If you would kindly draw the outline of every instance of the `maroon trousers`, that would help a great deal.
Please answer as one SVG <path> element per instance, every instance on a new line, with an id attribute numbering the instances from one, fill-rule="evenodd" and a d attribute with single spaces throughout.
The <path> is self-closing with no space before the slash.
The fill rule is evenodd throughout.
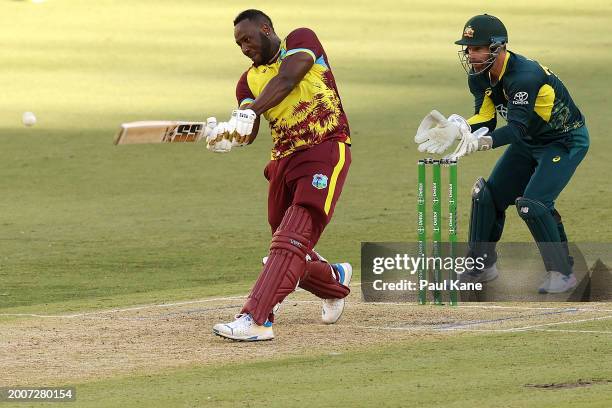
<path id="1" fill-rule="evenodd" d="M 268 219 L 273 234 L 280 224 L 288 208 L 292 205 L 298 205 L 309 210 L 313 221 L 313 230 L 311 240 L 312 248 L 316 245 L 322 232 L 331 219 L 335 206 L 343 187 L 351 161 L 350 147 L 341 142 L 329 140 L 308 149 L 300 151 L 279 160 L 271 160 L 263 173 L 269 182 L 268 203 Z"/>
<path id="2" fill-rule="evenodd" d="M 335 279 L 330 265 L 317 259 L 312 250 L 332 216 L 346 178 L 351 161 L 350 148 L 343 142 L 328 140 L 308 149 L 303 150 L 281 159 L 271 161 L 266 167 L 264 174 L 269 181 L 268 208 L 268 218 L 273 234 L 269 257 L 243 308 L 241 313 L 250 313 L 257 324 L 263 324 L 266 319 L 273 321 L 272 308 L 295 289 L 297 285 L 322 298 L 342 298 L 348 295 L 350 289 L 342 285 Z"/>

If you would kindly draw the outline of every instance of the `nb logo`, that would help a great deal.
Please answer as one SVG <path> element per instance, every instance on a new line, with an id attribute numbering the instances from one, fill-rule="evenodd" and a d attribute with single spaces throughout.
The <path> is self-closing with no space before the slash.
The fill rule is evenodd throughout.
<path id="1" fill-rule="evenodd" d="M 521 213 L 526 214 L 528 213 L 529 209 L 529 207 L 521 207 L 520 210 Z"/>

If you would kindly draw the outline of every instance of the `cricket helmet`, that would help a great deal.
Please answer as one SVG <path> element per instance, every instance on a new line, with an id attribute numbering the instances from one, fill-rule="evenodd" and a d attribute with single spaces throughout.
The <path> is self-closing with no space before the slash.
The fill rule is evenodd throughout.
<path id="1" fill-rule="evenodd" d="M 507 31 L 503 23 L 497 17 L 486 14 L 475 16 L 469 19 L 464 26 L 461 39 L 454 43 L 463 47 L 458 53 L 461 63 L 468 75 L 479 75 L 489 71 L 500 52 L 508 41 L 508 36 Z M 484 62 L 484 68 L 477 70 L 473 67 L 469 60 L 468 51 L 468 46 L 488 46 L 490 51 L 488 59 Z"/>
<path id="2" fill-rule="evenodd" d="M 508 42 L 508 36 L 507 31 L 503 23 L 497 17 L 486 14 L 475 16 L 469 19 L 464 26 L 461 39 L 455 42 L 455 44 L 467 46 L 472 45 L 476 46 L 483 45 L 489 45 L 495 43 L 499 43 L 504 44 Z"/>

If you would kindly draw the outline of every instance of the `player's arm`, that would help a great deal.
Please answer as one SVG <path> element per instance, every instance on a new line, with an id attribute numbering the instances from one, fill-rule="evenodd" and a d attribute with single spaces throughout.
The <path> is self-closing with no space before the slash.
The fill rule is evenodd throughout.
<path id="1" fill-rule="evenodd" d="M 497 122 L 497 115 L 493 101 L 490 95 L 490 91 L 479 83 L 479 79 L 474 77 L 468 77 L 468 84 L 470 91 L 474 97 L 475 104 L 474 115 L 466 120 L 470 130 L 467 132 L 462 132 L 462 137 L 454 152 L 446 156 L 446 158 L 457 160 L 461 157 L 466 156 L 476 151 L 483 151 L 491 149 L 493 146 L 492 136 L 488 135 L 489 131 L 495 129 Z"/>
<path id="2" fill-rule="evenodd" d="M 253 110 L 258 117 L 264 112 L 274 107 L 284 100 L 295 87 L 304 77 L 314 64 L 314 60 L 311 54 L 304 52 L 299 52 L 284 58 L 280 66 L 278 75 L 270 80 L 261 93 L 249 107 L 249 109 Z"/>
<path id="3" fill-rule="evenodd" d="M 506 145 L 527 138 L 527 130 L 531 116 L 534 110 L 536 98 L 541 84 L 541 81 L 536 74 L 524 73 L 522 77 L 509 83 L 506 92 L 508 96 L 508 102 L 507 125 L 495 130 L 491 135 L 493 143 L 492 147 L 494 148 Z"/>
<path id="4" fill-rule="evenodd" d="M 248 81 L 248 75 L 250 70 L 247 70 L 241 77 L 236 86 L 236 95 L 238 106 L 238 111 L 232 112 L 232 119 L 235 119 L 236 112 L 243 112 L 249 109 L 255 100 L 255 96 L 249 86 Z M 255 116 L 252 125 L 252 129 L 248 135 L 247 134 L 246 144 L 251 144 L 257 136 L 260 124 L 260 116 Z"/>
<path id="5" fill-rule="evenodd" d="M 472 131 L 475 131 L 480 128 L 485 127 L 492 131 L 496 128 L 497 116 L 494 104 L 488 92 L 476 83 L 477 79 L 470 77 L 468 83 L 470 91 L 474 97 L 475 103 L 474 115 L 467 119 L 467 121 L 470 126 Z"/>
<path id="6" fill-rule="evenodd" d="M 307 28 L 300 28 L 293 31 L 287 36 L 286 41 L 287 52 L 282 58 L 278 74 L 270 80 L 260 94 L 252 102 L 244 114 L 245 119 L 243 121 L 239 116 L 239 122 L 247 123 L 252 120 L 253 116 L 259 118 L 261 114 L 281 103 L 300 82 L 312 67 L 317 59 L 321 57 L 324 53 L 323 48 L 315 33 L 311 30 Z M 248 124 L 244 127 L 248 130 Z"/>
<path id="7" fill-rule="evenodd" d="M 247 144 L 252 144 L 256 138 L 257 137 L 260 125 L 260 115 L 258 115 L 255 120 L 253 124 L 253 127 L 251 133 L 249 134 Z M 239 108 L 240 110 L 253 109 L 251 108 L 252 102 L 242 104 Z"/>
<path id="8" fill-rule="evenodd" d="M 302 79 L 314 64 L 314 60 L 311 54 L 304 52 L 298 52 L 284 58 L 280 66 L 278 74 L 270 80 L 261 93 L 256 99 L 245 99 L 241 104 L 237 113 L 239 124 L 242 115 L 246 116 L 245 122 L 252 120 L 251 114 L 255 115 L 252 129 L 248 136 L 248 144 L 251 144 L 257 136 L 259 128 L 261 114 L 282 102 Z"/>
<path id="9" fill-rule="evenodd" d="M 260 122 L 260 117 L 262 113 L 274 107 L 284 100 L 295 87 L 299 83 L 314 64 L 314 60 L 311 54 L 306 52 L 298 52 L 284 58 L 280 66 L 278 74 L 270 80 L 261 93 L 256 99 L 246 99 L 241 102 L 240 110 L 238 112 L 240 122 L 240 115 L 249 114 L 249 110 L 253 112 L 256 116 L 254 120 L 253 127 L 248 136 L 248 144 L 252 143 L 257 136 Z"/>

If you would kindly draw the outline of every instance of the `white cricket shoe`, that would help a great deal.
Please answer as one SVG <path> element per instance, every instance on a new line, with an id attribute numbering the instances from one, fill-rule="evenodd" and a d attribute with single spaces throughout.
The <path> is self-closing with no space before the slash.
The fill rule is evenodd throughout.
<path id="1" fill-rule="evenodd" d="M 240 341 L 257 341 L 270 340 L 274 338 L 274 335 L 271 322 L 266 321 L 263 325 L 257 325 L 250 314 L 240 314 L 236 316 L 236 320 L 230 323 L 224 324 L 223 323 L 217 324 L 213 327 L 213 333 L 216 335 L 233 340 Z"/>
<path id="2" fill-rule="evenodd" d="M 340 299 L 323 299 L 322 318 L 323 323 L 328 324 L 332 324 L 338 321 L 343 312 L 345 304 L 345 298 Z M 349 287 L 352 276 L 352 266 L 348 263 L 333 264 L 333 266 L 340 276 L 339 282 L 343 285 Z"/>
<path id="3" fill-rule="evenodd" d="M 458 278 L 460 282 L 473 283 L 484 283 L 492 281 L 496 279 L 499 275 L 496 265 L 496 263 L 487 268 L 482 269 L 478 269 L 468 270 L 461 274 L 458 274 Z"/>
<path id="4" fill-rule="evenodd" d="M 551 271 L 547 273 L 546 277 L 538 289 L 538 292 L 542 294 L 549 293 L 562 293 L 568 291 L 573 288 L 577 285 L 577 280 L 574 273 L 572 273 L 569 275 L 565 275 L 559 272 L 555 271 Z"/>

